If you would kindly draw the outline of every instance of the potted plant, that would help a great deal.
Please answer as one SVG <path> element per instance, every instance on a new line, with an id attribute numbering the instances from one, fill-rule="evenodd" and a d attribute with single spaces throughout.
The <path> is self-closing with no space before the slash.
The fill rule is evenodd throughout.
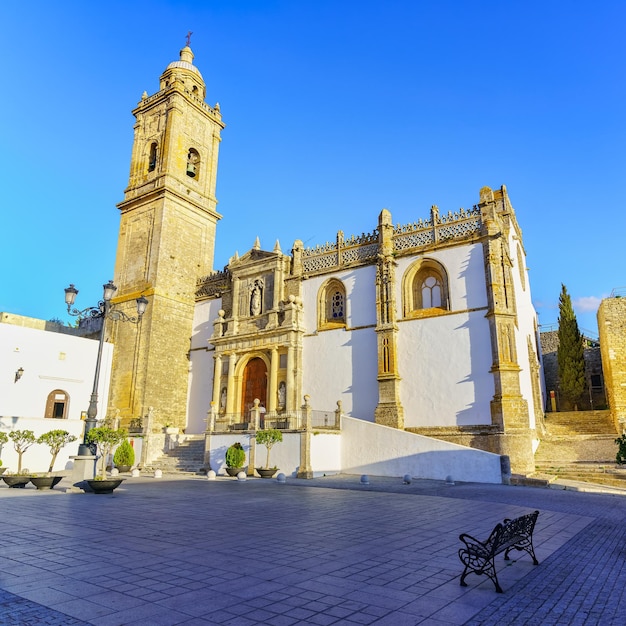
<path id="1" fill-rule="evenodd" d="M 105 426 L 90 429 L 86 436 L 87 443 L 92 443 L 96 444 L 100 457 L 101 472 L 99 476 L 86 481 L 90 489 L 95 493 L 110 493 L 122 483 L 123 478 L 107 478 L 106 471 L 106 461 L 113 447 L 118 444 L 126 438 L 127 434 L 126 430 L 122 429 L 116 430 Z"/>
<path id="2" fill-rule="evenodd" d="M 14 448 L 18 455 L 18 469 L 16 474 L 12 475 L 2 475 L 2 479 L 9 487 L 20 488 L 24 488 L 26 484 L 30 481 L 30 476 L 22 473 L 22 458 L 25 451 L 37 441 L 32 430 L 14 430 L 9 432 L 8 436 L 13 442 Z"/>
<path id="3" fill-rule="evenodd" d="M 262 478 L 272 478 L 278 469 L 277 467 L 269 468 L 270 458 L 270 451 L 274 444 L 283 441 L 282 432 L 277 429 L 268 429 L 259 431 L 256 434 L 256 440 L 257 444 L 265 445 L 267 452 L 266 465 L 262 468 L 256 468 L 256 470 Z"/>
<path id="4" fill-rule="evenodd" d="M 1 450 L 2 446 L 8 442 L 8 438 L 7 434 L 1 431 L 0 432 L 0 448 Z M 6 469 L 5 467 L 2 467 L 2 462 L 0 458 L 0 475 L 2 475 Z"/>
<path id="5" fill-rule="evenodd" d="M 226 467 L 226 471 L 229 476 L 237 476 L 238 473 L 245 470 L 244 466 L 246 457 L 244 448 L 238 441 L 229 447 L 226 451 L 225 457 Z"/>
<path id="6" fill-rule="evenodd" d="M 51 474 L 58 454 L 64 446 L 76 440 L 76 437 L 65 430 L 58 429 L 42 434 L 37 440 L 37 444 L 45 444 L 50 448 L 51 460 L 47 474 L 31 475 L 31 482 L 39 489 L 51 489 L 61 480 L 62 476 L 52 476 Z"/>
<path id="7" fill-rule="evenodd" d="M 127 439 L 124 439 L 117 448 L 112 459 L 114 464 L 120 472 L 129 472 L 135 461 L 135 455 L 133 447 Z"/>

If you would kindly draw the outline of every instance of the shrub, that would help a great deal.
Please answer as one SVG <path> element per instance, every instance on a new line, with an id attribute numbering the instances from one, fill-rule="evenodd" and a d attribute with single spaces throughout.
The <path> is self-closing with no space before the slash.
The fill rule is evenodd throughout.
<path id="1" fill-rule="evenodd" d="M 230 446 L 226 451 L 225 460 L 227 467 L 232 468 L 239 468 L 243 467 L 246 459 L 245 451 L 239 441 Z"/>
<path id="2" fill-rule="evenodd" d="M 134 450 L 129 441 L 126 438 L 118 447 L 115 452 L 113 457 L 113 461 L 116 466 L 133 466 L 135 461 L 135 455 Z"/>
<path id="3" fill-rule="evenodd" d="M 622 434 L 620 437 L 615 439 L 615 442 L 618 446 L 618 451 L 616 455 L 616 463 L 621 465 L 626 463 L 626 434 Z"/>

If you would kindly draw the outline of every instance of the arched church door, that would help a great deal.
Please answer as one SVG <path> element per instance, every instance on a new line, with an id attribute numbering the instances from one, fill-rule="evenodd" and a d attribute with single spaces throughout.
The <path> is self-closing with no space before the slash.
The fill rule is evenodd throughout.
<path id="1" fill-rule="evenodd" d="M 242 413 L 246 419 L 250 417 L 250 410 L 254 405 L 254 399 L 258 398 L 264 407 L 266 403 L 267 379 L 267 368 L 264 362 L 261 358 L 256 357 L 250 360 L 247 364 L 244 371 L 243 382 Z"/>

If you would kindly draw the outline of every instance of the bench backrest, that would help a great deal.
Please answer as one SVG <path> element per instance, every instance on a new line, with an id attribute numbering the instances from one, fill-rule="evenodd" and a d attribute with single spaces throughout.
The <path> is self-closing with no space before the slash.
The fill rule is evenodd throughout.
<path id="1" fill-rule="evenodd" d="M 485 550 L 492 554 L 496 554 L 502 549 L 519 542 L 521 539 L 528 538 L 532 535 L 539 511 L 534 512 L 515 519 L 507 519 L 502 523 L 498 523 L 493 530 L 489 537 L 484 543 Z"/>

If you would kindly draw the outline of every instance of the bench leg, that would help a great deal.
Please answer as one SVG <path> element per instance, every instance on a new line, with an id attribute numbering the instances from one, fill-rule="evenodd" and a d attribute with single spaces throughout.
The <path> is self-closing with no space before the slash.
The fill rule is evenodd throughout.
<path id="1" fill-rule="evenodd" d="M 459 556 L 465 565 L 464 570 L 460 578 L 460 586 L 468 586 L 465 581 L 466 577 L 469 573 L 474 573 L 480 576 L 485 575 L 493 582 L 497 593 L 503 593 L 503 591 L 499 584 L 496 571 L 494 559 L 493 558 L 486 562 L 480 563 L 480 564 L 476 562 L 472 563 L 473 558 L 464 550 L 459 550 Z M 466 561 L 465 558 L 470 559 L 470 562 Z"/>

